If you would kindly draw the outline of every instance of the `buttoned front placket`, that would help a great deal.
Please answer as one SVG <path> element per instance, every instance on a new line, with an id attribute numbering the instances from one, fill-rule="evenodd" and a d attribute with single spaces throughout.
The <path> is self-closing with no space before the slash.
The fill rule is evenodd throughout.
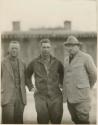
<path id="1" fill-rule="evenodd" d="M 75 54 L 71 61 L 70 60 L 69 55 L 66 59 L 67 61 L 66 65 L 67 64 L 65 67 L 65 71 L 66 77 L 64 79 L 66 80 L 64 80 L 66 84 L 66 93 L 67 97 L 67 100 L 70 94 L 68 94 L 72 92 L 71 91 L 70 92 L 68 88 L 67 90 L 67 86 L 68 87 L 72 85 L 74 86 L 72 81 L 72 83 L 70 82 L 71 78 L 71 73 L 73 69 L 73 67 L 75 63 L 76 61 L 77 63 L 77 58 L 79 54 L 78 52 L 76 55 Z M 70 98 L 71 98 L 71 97 L 70 96 Z"/>
<path id="2" fill-rule="evenodd" d="M 47 80 L 47 84 L 46 82 L 47 86 L 47 91 L 48 89 L 47 94 L 48 98 L 49 96 L 49 80 L 50 68 L 51 64 L 50 63 L 48 68 L 47 65 L 46 66 L 44 62 L 44 67 L 46 72 Z"/>
<path id="3" fill-rule="evenodd" d="M 45 80 L 46 78 L 46 84 L 47 94 L 45 95 L 46 97 L 45 96 L 46 100 L 48 95 L 49 95 L 49 89 L 48 85 L 49 73 L 48 69 L 45 64 L 42 58 L 39 60 L 39 61 L 43 68 L 45 73 L 45 78 L 46 76 Z"/>
<path id="4" fill-rule="evenodd" d="M 47 96 L 45 97 L 50 97 L 51 99 L 50 95 L 51 97 L 51 89 L 50 91 L 51 85 L 51 81 L 50 83 L 51 79 L 51 75 L 52 71 L 51 73 L 52 64 L 53 65 L 55 61 L 54 58 L 53 59 L 50 55 L 50 60 L 48 64 L 48 69 L 47 66 L 46 67 L 45 63 L 42 57 L 40 55 L 39 62 L 41 63 L 45 74 L 43 75 L 45 75 L 46 83 L 47 95 L 46 93 Z"/>

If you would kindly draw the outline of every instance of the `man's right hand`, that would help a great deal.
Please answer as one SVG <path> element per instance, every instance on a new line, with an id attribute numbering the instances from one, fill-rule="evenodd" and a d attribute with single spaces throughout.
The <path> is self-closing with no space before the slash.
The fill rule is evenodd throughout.
<path id="1" fill-rule="evenodd" d="M 37 92 L 37 89 L 36 88 L 32 88 L 30 92 L 35 92 L 33 93 Z"/>

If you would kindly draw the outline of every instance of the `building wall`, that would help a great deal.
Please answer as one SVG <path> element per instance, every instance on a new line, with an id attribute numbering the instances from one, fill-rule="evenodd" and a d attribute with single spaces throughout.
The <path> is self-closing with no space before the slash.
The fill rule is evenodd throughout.
<path id="1" fill-rule="evenodd" d="M 20 55 L 26 63 L 27 64 L 33 59 L 37 57 L 40 53 L 40 46 L 39 42 L 40 40 L 39 38 L 35 38 L 19 39 L 20 38 L 16 39 L 15 37 L 15 41 L 16 40 L 19 40 L 21 47 L 21 51 Z M 96 65 L 97 59 L 97 38 L 91 37 L 87 38 L 79 38 L 79 42 L 80 40 L 83 44 L 82 50 L 90 54 L 93 58 L 95 62 Z M 64 52 L 64 46 L 63 44 L 66 40 L 67 39 L 62 39 L 58 38 L 60 39 L 54 38 L 56 39 L 50 39 L 52 42 L 52 54 L 56 56 L 57 58 L 63 62 L 64 58 L 64 54 L 65 51 L 65 56 L 66 56 L 66 52 L 65 50 Z M 10 40 L 14 40 L 14 39 L 2 39 L 2 57 L 4 57 L 7 53 L 8 49 L 8 45 L 10 41 Z"/>
<path id="2" fill-rule="evenodd" d="M 81 49 L 85 52 L 86 52 L 91 55 L 94 60 L 95 64 L 97 64 L 97 38 L 82 38 L 80 40 L 83 44 L 83 48 Z"/>

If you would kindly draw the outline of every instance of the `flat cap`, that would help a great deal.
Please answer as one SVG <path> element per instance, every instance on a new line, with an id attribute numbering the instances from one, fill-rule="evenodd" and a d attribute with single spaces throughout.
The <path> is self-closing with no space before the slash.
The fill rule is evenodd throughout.
<path id="1" fill-rule="evenodd" d="M 64 42 L 65 47 L 67 45 L 81 45 L 83 43 L 80 43 L 76 37 L 71 35 L 71 36 L 68 37 L 66 42 Z"/>

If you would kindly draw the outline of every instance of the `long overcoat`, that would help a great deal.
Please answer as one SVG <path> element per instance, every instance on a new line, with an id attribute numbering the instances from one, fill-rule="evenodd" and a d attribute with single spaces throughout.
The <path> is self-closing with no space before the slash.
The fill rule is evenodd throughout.
<path id="1" fill-rule="evenodd" d="M 10 57 L 8 56 L 2 61 L 1 68 L 1 101 L 2 105 L 5 105 L 9 103 L 14 94 L 12 93 L 14 93 L 16 88 L 14 87 L 16 87 L 15 84 L 14 76 L 12 68 L 10 61 Z M 26 67 L 23 61 L 20 60 L 22 59 L 18 59 L 19 63 L 19 67 L 20 81 L 20 87 L 22 98 L 23 104 L 26 104 L 26 91 L 25 87 L 26 83 L 25 72 Z M 29 87 L 30 89 L 30 86 Z"/>

